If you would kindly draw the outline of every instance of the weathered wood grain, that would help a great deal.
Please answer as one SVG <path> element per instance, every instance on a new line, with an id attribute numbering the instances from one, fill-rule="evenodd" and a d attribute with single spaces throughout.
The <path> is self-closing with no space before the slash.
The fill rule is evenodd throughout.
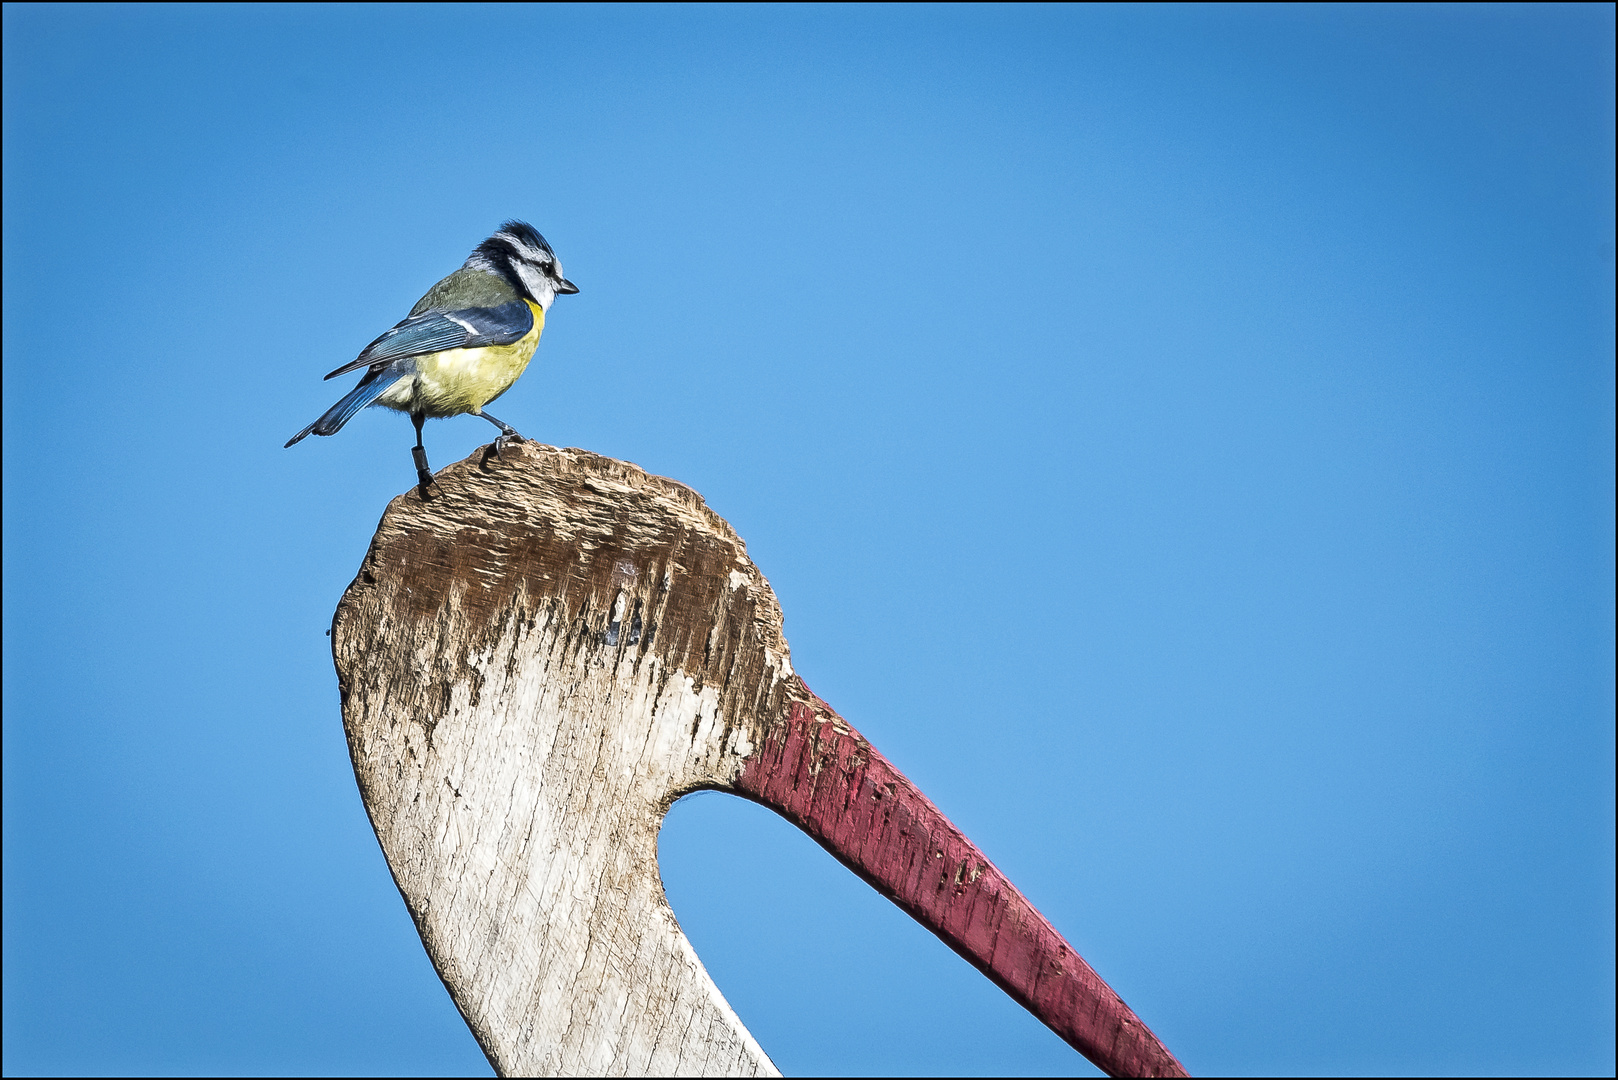
<path id="1" fill-rule="evenodd" d="M 505 1075 L 777 1075 L 776 1069 L 713 985 L 666 904 L 657 867 L 657 832 L 672 801 L 697 788 L 730 791 L 772 806 L 924 924 L 1100 1066 L 1118 1075 L 1184 1075 L 1178 1063 L 1047 922 L 934 806 L 793 674 L 776 598 L 732 529 L 687 488 L 619 461 L 524 442 L 495 459 L 479 454 L 441 472 L 428 502 L 413 491 L 391 502 L 358 575 L 339 604 L 332 635 L 348 740 L 361 793 L 399 888 L 439 974 L 497 1071 Z"/>

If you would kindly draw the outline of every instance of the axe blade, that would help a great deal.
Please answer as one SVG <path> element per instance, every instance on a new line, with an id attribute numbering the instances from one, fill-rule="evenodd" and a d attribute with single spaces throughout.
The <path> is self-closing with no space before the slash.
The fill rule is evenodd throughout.
<path id="1" fill-rule="evenodd" d="M 687 487 L 592 453 L 521 443 L 496 458 L 478 453 L 440 473 L 430 502 L 413 491 L 390 503 L 359 573 L 339 604 L 331 633 L 345 726 L 360 792 L 396 882 L 440 977 L 499 1074 L 778 1075 L 772 1062 L 729 1007 L 683 935 L 662 892 L 656 836 L 670 804 L 695 789 L 724 790 L 772 807 L 929 929 L 1109 1075 L 1186 1075 L 1178 1061 L 990 861 L 907 779 L 795 675 L 774 594 L 732 528 Z"/>

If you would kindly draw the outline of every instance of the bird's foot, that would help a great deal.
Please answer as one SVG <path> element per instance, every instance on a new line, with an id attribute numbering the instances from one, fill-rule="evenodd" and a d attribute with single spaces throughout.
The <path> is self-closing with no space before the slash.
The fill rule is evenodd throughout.
<path id="1" fill-rule="evenodd" d="M 491 446 L 494 456 L 500 457 L 504 449 L 509 445 L 526 441 L 516 430 L 505 426 L 498 437 L 492 442 Z"/>

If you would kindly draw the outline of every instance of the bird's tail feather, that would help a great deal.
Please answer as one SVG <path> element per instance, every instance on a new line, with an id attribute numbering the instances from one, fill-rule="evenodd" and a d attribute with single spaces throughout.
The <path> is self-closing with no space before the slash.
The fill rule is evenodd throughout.
<path id="1" fill-rule="evenodd" d="M 374 379 L 364 380 L 317 419 L 292 437 L 284 446 L 289 447 L 311 434 L 328 436 L 336 433 L 359 411 L 372 403 L 378 397 L 397 382 L 397 377 L 390 378 L 385 374 Z"/>

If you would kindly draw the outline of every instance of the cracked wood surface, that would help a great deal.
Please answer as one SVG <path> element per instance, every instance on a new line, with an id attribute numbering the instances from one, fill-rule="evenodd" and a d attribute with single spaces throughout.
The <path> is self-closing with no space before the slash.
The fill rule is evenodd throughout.
<path id="1" fill-rule="evenodd" d="M 731 528 L 684 485 L 590 453 L 522 442 L 495 459 L 478 454 L 441 472 L 426 503 L 414 490 L 389 504 L 359 574 L 340 602 L 331 633 L 348 740 L 362 797 L 391 869 L 434 965 L 493 1066 L 503 1075 L 779 1075 L 726 1002 L 685 939 L 664 896 L 657 864 L 657 833 L 672 801 L 699 788 L 733 792 L 775 809 L 950 945 L 1081 1052 L 1113 1075 L 1184 1075 L 1178 1062 L 1002 874 L 904 777 L 794 675 L 774 594 Z"/>

